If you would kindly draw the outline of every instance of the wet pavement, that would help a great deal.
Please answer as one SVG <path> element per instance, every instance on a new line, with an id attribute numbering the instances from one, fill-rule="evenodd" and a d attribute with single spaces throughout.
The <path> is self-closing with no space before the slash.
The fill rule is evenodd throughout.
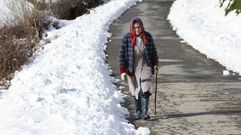
<path id="1" fill-rule="evenodd" d="M 154 106 L 154 87 L 153 89 L 150 106 L 150 112 L 152 119 L 148 121 L 140 120 L 130 120 L 135 126 L 137 128 L 142 126 L 149 127 L 152 135 L 236 135 L 241 135 L 241 77 L 234 73 L 227 76 L 223 76 L 224 67 L 215 61 L 208 58 L 190 46 L 181 42 L 181 40 L 172 29 L 172 28 L 168 20 L 166 19 L 173 1 L 169 0 L 143 0 L 143 2 L 139 3 L 126 12 L 117 20 L 112 24 L 110 31 L 112 34 L 107 50 L 108 58 L 108 63 L 113 71 L 113 76 L 119 79 L 118 66 L 118 60 L 119 48 L 121 41 L 123 35 L 128 32 L 129 24 L 130 20 L 135 16 L 140 16 L 143 20 L 146 30 L 152 33 L 158 52 L 160 65 L 160 70 L 158 75 L 157 94 L 157 115 L 153 114 Z M 134 107 L 133 98 L 131 97 L 126 83 L 118 81 L 117 86 L 127 95 L 125 105 L 133 115 Z"/>

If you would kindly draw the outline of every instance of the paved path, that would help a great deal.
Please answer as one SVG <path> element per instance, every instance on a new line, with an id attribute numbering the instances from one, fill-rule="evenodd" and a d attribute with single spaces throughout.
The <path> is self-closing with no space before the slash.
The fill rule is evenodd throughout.
<path id="1" fill-rule="evenodd" d="M 172 29 L 170 23 L 166 20 L 171 4 L 174 2 L 170 0 L 144 0 L 125 13 L 112 25 L 110 32 L 113 34 L 108 45 L 107 53 L 108 55 L 108 62 L 113 71 L 113 75 L 119 78 L 118 67 L 118 59 L 119 47 L 123 34 L 129 31 L 128 29 L 131 18 L 135 16 L 140 16 L 143 20 L 146 30 L 152 33 L 159 54 L 161 68 L 158 76 L 157 111 L 157 115 L 153 115 L 153 102 L 154 96 L 152 96 L 151 108 L 150 112 L 153 119 L 149 121 L 139 120 L 131 121 L 137 128 L 141 126 L 149 127 L 152 135 L 235 135 L 241 135 L 241 77 L 236 75 L 228 76 L 223 76 L 222 73 L 225 67 L 212 60 L 207 59 L 205 55 L 201 54 L 190 46 L 180 42 L 180 39 Z M 118 82 L 117 84 L 122 91 L 127 94 L 125 106 L 133 113 L 134 107 L 133 100 L 128 91 L 126 83 L 122 82 Z"/>

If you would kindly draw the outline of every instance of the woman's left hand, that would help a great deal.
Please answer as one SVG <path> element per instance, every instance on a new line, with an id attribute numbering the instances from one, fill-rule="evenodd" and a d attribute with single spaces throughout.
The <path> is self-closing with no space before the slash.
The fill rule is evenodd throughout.
<path id="1" fill-rule="evenodd" d="M 154 67 L 154 74 L 158 74 L 159 68 L 156 64 Z"/>

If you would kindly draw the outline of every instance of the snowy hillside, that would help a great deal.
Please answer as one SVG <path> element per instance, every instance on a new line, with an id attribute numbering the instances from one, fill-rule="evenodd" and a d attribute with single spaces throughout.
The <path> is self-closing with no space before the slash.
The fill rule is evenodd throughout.
<path id="1" fill-rule="evenodd" d="M 241 15 L 236 16 L 236 13 L 231 13 L 227 16 L 224 16 L 225 13 L 224 10 L 219 7 L 219 0 L 178 0 L 173 3 L 168 18 L 179 36 L 185 41 L 196 49 L 205 54 L 209 57 L 217 61 L 229 69 L 237 72 L 241 74 L 241 41 Z"/>

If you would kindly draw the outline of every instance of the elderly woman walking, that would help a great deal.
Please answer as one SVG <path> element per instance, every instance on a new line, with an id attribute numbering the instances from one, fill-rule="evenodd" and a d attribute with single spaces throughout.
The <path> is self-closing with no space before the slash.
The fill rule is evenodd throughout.
<path id="1" fill-rule="evenodd" d="M 131 93 L 134 98 L 136 110 L 136 118 L 138 119 L 142 118 L 143 119 L 150 119 L 150 115 L 148 113 L 149 98 L 151 94 L 150 92 L 152 87 L 151 88 L 152 82 L 152 75 L 154 72 L 158 73 L 158 58 L 156 49 L 151 34 L 144 30 L 144 26 L 142 21 L 138 16 L 132 19 L 130 26 L 130 32 L 124 35 L 120 49 L 119 62 L 121 77 L 122 80 L 125 80 L 126 75 L 128 80 L 129 89 Z"/>

